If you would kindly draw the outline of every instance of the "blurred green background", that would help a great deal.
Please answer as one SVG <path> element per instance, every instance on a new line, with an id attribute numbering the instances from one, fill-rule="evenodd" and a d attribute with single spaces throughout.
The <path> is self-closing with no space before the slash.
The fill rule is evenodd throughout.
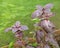
<path id="1" fill-rule="evenodd" d="M 24 24 L 28 26 L 29 28 L 29 30 L 24 32 L 24 34 L 28 36 L 28 34 L 29 32 L 35 30 L 33 29 L 34 27 L 33 26 L 34 22 L 32 22 L 31 16 L 32 12 L 36 9 L 35 6 L 38 5 L 38 4 L 43 6 L 44 5 L 48 3 L 53 3 L 54 5 L 54 9 L 53 7 L 52 11 L 55 12 L 55 16 L 51 18 L 51 21 L 55 24 L 57 29 L 59 29 L 60 27 L 60 15 L 59 17 L 60 13 L 60 0 L 0 0 L 0 47 L 6 45 L 10 43 L 10 42 L 15 40 L 14 35 L 14 33 L 13 35 L 11 31 L 7 33 L 4 31 L 7 27 L 9 27 L 17 21 L 19 20 L 21 23 L 22 24 Z"/>

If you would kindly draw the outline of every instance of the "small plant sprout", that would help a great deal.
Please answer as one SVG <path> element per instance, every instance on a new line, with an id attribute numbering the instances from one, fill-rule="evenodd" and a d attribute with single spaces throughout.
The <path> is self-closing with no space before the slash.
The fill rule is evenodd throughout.
<path id="1" fill-rule="evenodd" d="M 12 30 L 13 33 L 15 33 L 15 37 L 19 39 L 22 39 L 23 37 L 23 32 L 21 31 L 28 30 L 28 27 L 25 25 L 20 25 L 22 24 L 18 21 L 16 21 L 16 22 L 13 26 L 6 29 L 5 31 L 8 32 L 10 30 Z"/>
<path id="2" fill-rule="evenodd" d="M 51 11 L 52 7 L 53 9 L 53 4 L 49 3 L 50 4 L 47 4 L 43 7 L 39 5 L 36 6 L 37 11 L 36 9 L 36 11 L 32 13 L 32 18 L 42 18 L 54 16 L 54 15 Z"/>
<path id="3" fill-rule="evenodd" d="M 21 48 L 25 46 L 26 42 L 24 41 L 23 40 L 23 32 L 21 31 L 28 30 L 28 27 L 25 25 L 20 25 L 22 24 L 18 21 L 16 21 L 16 22 L 13 26 L 6 29 L 5 31 L 8 32 L 10 30 L 12 30 L 13 33 L 15 33 L 15 38 L 16 36 L 17 40 L 14 44 L 14 48 Z"/>

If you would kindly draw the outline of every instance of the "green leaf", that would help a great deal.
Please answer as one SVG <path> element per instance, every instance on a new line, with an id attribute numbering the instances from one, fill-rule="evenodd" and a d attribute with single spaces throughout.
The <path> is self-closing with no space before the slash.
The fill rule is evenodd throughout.
<path id="1" fill-rule="evenodd" d="M 41 20 L 37 18 L 36 18 L 31 21 L 35 22 L 39 22 Z"/>
<path id="2" fill-rule="evenodd" d="M 13 48 L 13 46 L 14 42 L 10 42 L 9 47 L 9 48 Z"/>

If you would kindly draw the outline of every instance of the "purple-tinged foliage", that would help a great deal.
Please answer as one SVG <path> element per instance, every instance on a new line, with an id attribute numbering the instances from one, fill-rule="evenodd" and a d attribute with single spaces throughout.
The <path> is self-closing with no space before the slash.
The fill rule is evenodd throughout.
<path id="1" fill-rule="evenodd" d="M 51 33 L 47 34 L 47 35 L 45 39 L 45 41 L 51 45 L 56 48 L 59 48 L 59 45 L 58 44 Z"/>
<path id="2" fill-rule="evenodd" d="M 27 45 L 26 48 L 34 48 L 34 47 Z"/>
<path id="3" fill-rule="evenodd" d="M 35 47 L 38 48 L 42 48 L 39 46 Z"/>
<path id="4" fill-rule="evenodd" d="M 16 21 L 16 22 L 13 26 L 6 29 L 5 31 L 8 32 L 10 30 L 12 30 L 13 34 L 14 33 L 19 30 L 21 31 L 28 30 L 28 27 L 25 25 L 20 25 L 22 24 L 18 21 Z"/>
<path id="5" fill-rule="evenodd" d="M 20 40 L 18 39 L 14 44 L 14 48 L 21 48 L 25 46 L 26 42 L 22 40 Z"/>
<path id="6" fill-rule="evenodd" d="M 15 33 L 15 37 L 19 39 L 23 39 L 23 32 L 19 30 L 16 32 Z"/>
<path id="7" fill-rule="evenodd" d="M 51 21 L 47 20 L 42 20 L 39 24 L 39 26 L 43 28 L 46 32 L 51 33 L 53 33 L 54 29 L 55 31 L 55 26 L 54 25 Z"/>
<path id="8" fill-rule="evenodd" d="M 53 4 L 49 3 L 50 4 L 47 4 L 43 7 L 39 5 L 36 6 L 37 11 L 36 9 L 36 11 L 32 13 L 32 18 L 44 18 L 47 17 L 45 18 L 49 17 L 48 18 L 52 16 L 54 16 L 54 15 L 51 11 L 52 7 L 53 9 Z"/>
<path id="9" fill-rule="evenodd" d="M 52 48 L 47 44 L 45 44 L 44 48 Z"/>
<path id="10" fill-rule="evenodd" d="M 16 44 L 20 44 L 18 45 L 23 46 L 23 44 L 21 40 L 17 40 L 16 43 Z"/>
<path id="11" fill-rule="evenodd" d="M 40 42 L 44 41 L 45 34 L 42 30 L 38 30 L 36 33 L 36 37 L 37 43 L 42 43 Z"/>

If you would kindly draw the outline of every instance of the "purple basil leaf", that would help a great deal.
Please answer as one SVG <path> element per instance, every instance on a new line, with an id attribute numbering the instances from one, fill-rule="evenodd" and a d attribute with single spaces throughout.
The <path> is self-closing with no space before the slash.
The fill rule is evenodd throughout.
<path id="1" fill-rule="evenodd" d="M 46 9 L 52 9 L 53 8 L 53 4 L 49 3 L 50 4 L 47 4 L 43 7 Z"/>
<path id="2" fill-rule="evenodd" d="M 42 11 L 43 7 L 39 5 L 36 5 L 36 9 Z"/>
<path id="3" fill-rule="evenodd" d="M 25 25 L 21 25 L 20 29 L 21 31 L 28 30 L 28 27 Z"/>
<path id="4" fill-rule="evenodd" d="M 39 10 L 36 10 L 36 11 L 32 13 L 32 18 L 34 18 L 32 19 L 37 18 L 42 15 L 43 12 Z"/>
<path id="5" fill-rule="evenodd" d="M 8 28 L 4 31 L 6 32 L 10 31 L 12 28 Z"/>
<path id="6" fill-rule="evenodd" d="M 21 25 L 19 21 L 16 21 L 15 26 L 18 27 Z"/>
<path id="7" fill-rule="evenodd" d="M 18 29 L 19 28 L 12 28 L 12 32 L 15 33 Z"/>

